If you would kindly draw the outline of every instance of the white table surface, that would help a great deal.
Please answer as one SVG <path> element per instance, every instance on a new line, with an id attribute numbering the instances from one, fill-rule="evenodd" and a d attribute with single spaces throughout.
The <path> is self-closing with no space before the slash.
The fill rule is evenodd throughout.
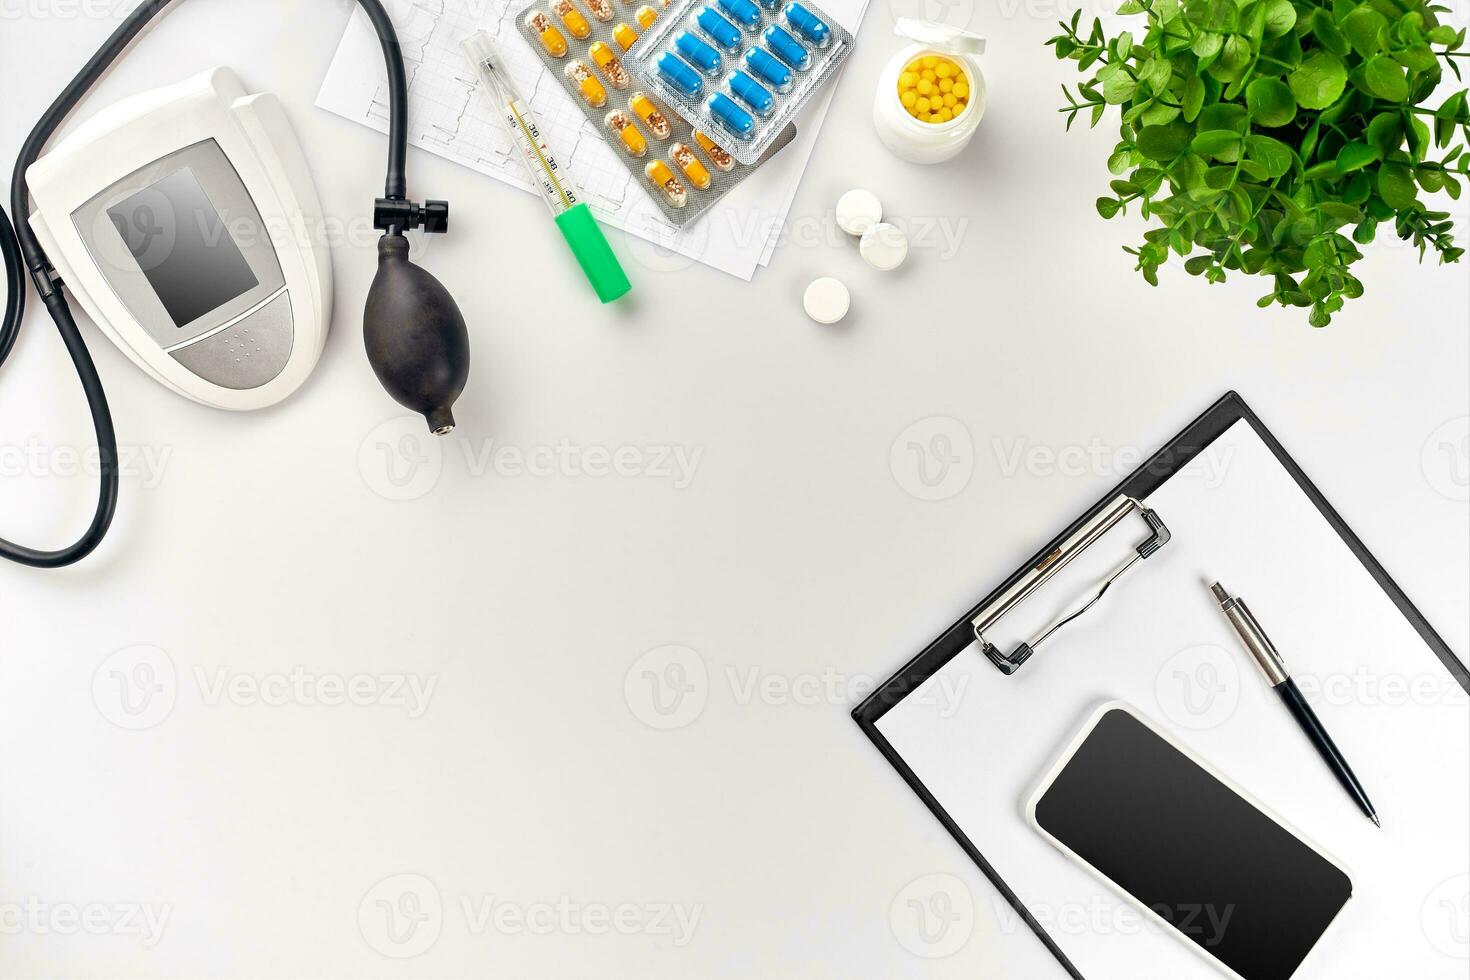
<path id="1" fill-rule="evenodd" d="M 168 394 L 86 327 L 130 461 L 114 531 L 93 559 L 60 573 L 0 565 L 0 976 L 1023 977 L 1051 975 L 1045 954 L 847 717 L 852 704 L 1121 474 L 1230 387 L 1241 391 L 1462 658 L 1470 644 L 1470 456 L 1470 266 L 1419 265 L 1406 245 L 1376 244 L 1361 265 L 1368 293 L 1321 331 L 1296 311 L 1255 310 L 1256 281 L 1207 287 L 1172 268 L 1149 290 L 1119 248 L 1141 229 L 1094 215 L 1114 130 L 1064 132 L 1054 107 L 1073 70 L 1041 47 L 1063 7 L 1043 2 L 954 8 L 989 39 L 990 110 L 976 144 L 952 165 L 915 168 L 886 155 L 870 127 L 872 85 L 898 43 L 888 33 L 899 2 L 873 5 L 773 263 L 750 285 L 618 239 L 637 293 L 611 310 L 592 301 L 534 198 L 413 150 L 410 192 L 453 202 L 453 230 L 416 253 L 456 296 L 471 327 L 475 362 L 453 440 L 431 445 L 380 390 L 361 353 L 360 310 L 376 264 L 366 218 L 382 180 L 382 137 L 311 106 L 350 4 L 193 0 L 172 11 L 95 93 L 92 108 L 222 62 L 284 100 L 318 180 L 326 212 L 349 225 L 335 256 L 337 315 L 318 374 L 286 405 L 248 417 L 219 414 Z M 0 533 L 37 545 L 67 540 L 91 512 L 94 482 L 75 463 L 93 445 L 83 399 L 49 320 L 35 308 L 0 379 Z M 0 158 L 8 172 L 25 130 L 120 17 L 115 0 L 0 1 Z M 874 189 L 916 237 L 908 266 L 888 276 L 869 271 L 831 222 L 836 196 L 856 184 Z M 970 933 L 925 948 L 900 921 L 938 888 L 961 900 Z M 851 284 L 855 310 L 840 327 L 817 327 L 799 312 L 804 284 L 829 273 Z M 948 436 L 948 472 L 933 458 L 922 482 L 906 445 Z M 649 677 L 680 678 L 685 700 L 652 702 Z M 624 472 L 599 476 L 599 447 L 623 452 Z M 118 683 L 153 667 L 153 698 Z"/>

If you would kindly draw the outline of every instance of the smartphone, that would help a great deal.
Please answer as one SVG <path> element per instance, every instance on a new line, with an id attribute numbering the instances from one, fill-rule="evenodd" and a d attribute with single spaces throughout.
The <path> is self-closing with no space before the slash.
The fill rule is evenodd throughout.
<path id="1" fill-rule="evenodd" d="M 1149 918 L 1189 944 L 1228 975 L 1242 980 L 1289 980 L 1352 896 L 1352 883 L 1344 867 L 1126 704 L 1111 701 L 1096 710 L 1026 802 L 1026 817 L 1033 828 L 1063 852 L 1123 893 Z"/>

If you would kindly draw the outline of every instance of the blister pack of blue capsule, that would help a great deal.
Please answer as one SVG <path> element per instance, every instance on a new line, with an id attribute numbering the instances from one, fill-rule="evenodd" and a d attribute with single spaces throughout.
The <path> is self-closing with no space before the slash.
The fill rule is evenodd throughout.
<path id="1" fill-rule="evenodd" d="M 631 74 L 692 122 L 724 137 L 724 144 L 737 161 L 748 164 L 756 161 L 784 127 L 834 74 L 851 52 L 854 36 L 809 0 L 674 0 L 666 11 L 640 37 L 624 59 Z"/>

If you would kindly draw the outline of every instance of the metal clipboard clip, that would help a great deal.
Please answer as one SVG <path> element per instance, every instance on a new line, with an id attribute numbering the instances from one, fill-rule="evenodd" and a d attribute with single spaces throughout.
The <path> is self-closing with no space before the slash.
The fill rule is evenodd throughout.
<path id="1" fill-rule="evenodd" d="M 1012 674 L 1035 652 L 1035 648 L 1065 625 L 1076 619 L 1097 603 L 1119 577 L 1138 562 L 1151 556 L 1170 541 L 1171 533 L 1158 515 L 1141 501 L 1126 495 L 1121 495 L 1101 508 L 1069 537 L 1052 550 L 993 601 L 984 606 L 972 621 L 975 637 L 987 659 L 1006 675 Z M 1009 655 L 985 639 L 984 633 L 1002 617 L 1035 592 L 1108 531 L 1134 511 L 1138 512 L 1149 528 L 1149 537 L 1134 549 L 1134 554 L 1120 567 L 1105 579 L 1092 597 L 1073 611 L 1061 617 L 1032 642 L 1019 644 Z"/>

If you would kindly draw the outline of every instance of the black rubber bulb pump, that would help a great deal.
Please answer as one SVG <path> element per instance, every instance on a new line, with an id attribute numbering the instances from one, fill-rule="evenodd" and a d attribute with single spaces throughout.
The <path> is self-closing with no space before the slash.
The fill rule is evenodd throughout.
<path id="1" fill-rule="evenodd" d="M 394 226 L 379 240 L 379 268 L 367 297 L 363 323 L 366 351 L 374 372 L 388 393 L 402 405 L 425 416 L 434 434 L 447 434 L 456 426 L 451 407 L 466 386 L 470 359 L 468 331 L 457 304 L 439 280 L 409 259 L 409 242 Z M 428 231 L 442 231 L 447 224 L 447 204 L 428 202 L 428 217 L 420 219 Z"/>

